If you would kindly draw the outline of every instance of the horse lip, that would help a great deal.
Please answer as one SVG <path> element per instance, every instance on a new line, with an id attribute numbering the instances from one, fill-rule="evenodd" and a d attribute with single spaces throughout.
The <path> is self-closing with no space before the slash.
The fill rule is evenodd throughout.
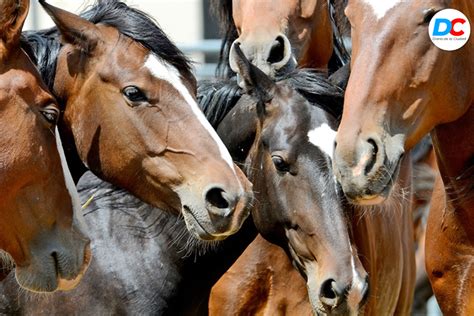
<path id="1" fill-rule="evenodd" d="M 70 280 L 61 278 L 58 274 L 58 284 L 56 292 L 57 291 L 68 291 L 73 289 L 79 284 L 88 268 L 90 264 L 90 262 L 92 258 L 92 254 L 90 244 L 90 242 L 88 242 L 85 249 L 84 254 L 83 263 L 79 272 L 77 276 Z"/>
<path id="2" fill-rule="evenodd" d="M 401 159 L 399 159 L 389 176 L 386 177 L 386 179 L 378 193 L 367 194 L 354 198 L 346 195 L 347 199 L 351 202 L 355 204 L 362 205 L 373 205 L 383 203 L 387 199 L 390 194 L 391 189 L 392 189 L 397 177 L 400 170 L 401 164 Z"/>
<path id="3" fill-rule="evenodd" d="M 209 233 L 199 222 L 194 215 L 189 206 L 183 205 L 183 215 L 187 214 L 188 215 L 188 219 L 192 219 L 193 223 L 192 227 L 194 228 L 192 232 L 195 236 L 201 239 L 211 241 L 221 240 L 226 238 L 227 236 L 222 235 L 217 235 Z"/>

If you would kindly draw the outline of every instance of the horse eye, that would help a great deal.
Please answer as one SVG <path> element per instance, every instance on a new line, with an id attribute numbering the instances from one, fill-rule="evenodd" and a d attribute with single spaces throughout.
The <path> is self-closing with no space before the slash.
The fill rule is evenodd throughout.
<path id="1" fill-rule="evenodd" d="M 148 101 L 147 97 L 146 96 L 138 87 L 134 86 L 128 86 L 124 88 L 122 92 L 127 99 L 132 102 L 144 102 Z"/>
<path id="2" fill-rule="evenodd" d="M 430 22 L 433 17 L 437 12 L 438 11 L 432 8 L 428 8 L 430 9 L 425 9 L 423 12 L 424 17 L 423 18 L 423 23 L 425 24 Z"/>
<path id="3" fill-rule="evenodd" d="M 52 124 L 56 124 L 58 120 L 59 116 L 59 111 L 54 105 L 50 105 L 41 110 L 41 113 L 48 122 Z"/>
<path id="4" fill-rule="evenodd" d="M 290 168 L 289 164 L 280 156 L 276 155 L 273 155 L 272 158 L 273 164 L 274 164 L 276 169 L 281 172 L 289 172 Z"/>

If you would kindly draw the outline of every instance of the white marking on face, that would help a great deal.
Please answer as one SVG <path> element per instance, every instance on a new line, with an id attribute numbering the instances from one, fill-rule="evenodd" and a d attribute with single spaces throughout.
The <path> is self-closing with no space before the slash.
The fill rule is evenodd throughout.
<path id="1" fill-rule="evenodd" d="M 67 190 L 71 198 L 73 210 L 73 223 L 80 229 L 82 233 L 87 233 L 87 227 L 83 215 L 78 193 L 74 182 L 66 161 L 65 155 L 59 133 L 57 126 L 55 128 L 55 134 L 57 149 L 59 154 L 64 177 Z"/>
<path id="2" fill-rule="evenodd" d="M 364 286 L 364 281 L 359 275 L 356 269 L 355 264 L 354 254 L 352 246 L 350 240 L 349 241 L 349 245 L 351 253 L 351 265 L 353 276 L 352 285 L 351 289 L 356 289 L 356 290 L 361 292 L 363 290 Z"/>
<path id="3" fill-rule="evenodd" d="M 335 139 L 336 135 L 336 131 L 335 131 L 324 122 L 322 125 L 308 132 L 308 138 L 309 142 L 321 149 L 325 153 L 332 159 L 333 158 L 334 144 Z"/>
<path id="4" fill-rule="evenodd" d="M 198 120 L 208 132 L 218 146 L 221 156 L 231 168 L 235 174 L 234 164 L 229 152 L 223 143 L 198 106 L 195 100 L 190 93 L 181 80 L 180 75 L 177 69 L 171 65 L 165 63 L 160 60 L 153 54 L 149 54 L 144 65 L 144 66 L 150 70 L 151 74 L 157 78 L 169 82 L 181 95 L 191 108 Z"/>
<path id="5" fill-rule="evenodd" d="M 378 20 L 384 17 L 387 12 L 396 5 L 402 1 L 400 0 L 363 0 L 366 4 L 370 5 L 375 15 Z"/>

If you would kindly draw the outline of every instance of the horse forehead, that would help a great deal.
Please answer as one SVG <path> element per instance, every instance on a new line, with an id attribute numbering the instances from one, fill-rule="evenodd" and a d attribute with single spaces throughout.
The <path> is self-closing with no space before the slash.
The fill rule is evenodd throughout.
<path id="1" fill-rule="evenodd" d="M 121 34 L 114 28 L 108 27 L 103 30 L 103 37 L 105 40 L 103 43 L 105 48 L 103 56 L 110 66 L 120 67 L 124 66 L 127 67 L 141 67 L 145 61 L 150 52 L 150 51 L 138 42 L 127 36 Z"/>
<path id="2" fill-rule="evenodd" d="M 377 20 L 379 20 L 383 18 L 387 13 L 389 11 L 400 3 L 404 1 L 400 0 L 362 0 L 362 2 L 368 5 L 372 10 Z"/>
<path id="3" fill-rule="evenodd" d="M 32 65 L 25 64 L 20 68 L 11 69 L 0 76 L 0 90 L 3 96 L 17 95 L 28 101 L 28 105 L 47 102 L 45 99 L 51 99 L 52 103 L 52 95 L 47 91 L 38 74 L 34 72 L 35 70 Z"/>

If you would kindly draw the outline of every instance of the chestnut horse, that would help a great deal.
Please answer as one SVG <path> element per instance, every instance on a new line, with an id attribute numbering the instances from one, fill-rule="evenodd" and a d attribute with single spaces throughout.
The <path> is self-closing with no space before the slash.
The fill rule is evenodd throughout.
<path id="1" fill-rule="evenodd" d="M 474 43 L 472 39 L 457 51 L 443 51 L 431 43 L 428 32 L 428 24 L 435 13 L 447 7 L 445 1 L 389 1 L 383 5 L 376 1 L 349 1 L 346 13 L 352 25 L 353 55 L 342 120 L 337 137 L 337 146 L 335 152 L 335 171 L 346 195 L 355 204 L 375 204 L 383 201 L 389 196 L 400 169 L 399 165 L 404 152 L 410 150 L 426 133 L 431 132 L 442 180 L 437 182 L 436 193 L 438 204 L 434 203 L 428 219 L 426 238 L 426 258 L 427 272 L 442 310 L 447 314 L 474 314 L 474 284 L 472 260 L 474 253 L 474 217 L 471 213 L 474 208 L 474 123 L 473 90 L 474 58 Z M 474 15 L 474 4 L 467 0 L 452 0 L 448 7 L 459 10 L 472 19 Z"/>
<path id="2" fill-rule="evenodd" d="M 35 292 L 46 292 L 71 289 L 79 282 L 88 265 L 90 257 L 89 240 L 86 236 L 81 211 L 73 181 L 68 170 L 56 125 L 59 114 L 59 109 L 54 99 L 42 81 L 35 67 L 20 46 L 21 29 L 26 18 L 29 6 L 29 0 L 15 1 L 0 1 L 0 87 L 0 193 L 0 261 L 14 260 L 16 279 L 22 287 Z M 6 266 L 10 263 L 0 262 Z"/>
<path id="3" fill-rule="evenodd" d="M 342 95 L 321 76 L 302 69 L 275 83 L 256 67 L 249 63 L 241 52 L 238 56 L 239 71 L 251 96 L 243 95 L 231 111 L 210 100 L 206 100 L 210 105 L 205 111 L 217 128 L 219 134 L 232 152 L 249 152 L 244 168 L 255 186 L 256 204 L 251 216 L 263 237 L 283 248 L 288 255 L 284 256 L 260 238 L 255 241 L 213 290 L 209 309 L 217 315 L 252 314 L 259 313 L 271 315 L 299 305 L 298 310 L 334 314 L 355 311 L 370 314 L 406 314 L 410 311 L 414 284 L 414 251 L 409 196 L 400 196 L 401 200 L 393 199 L 390 214 L 377 209 L 352 208 L 346 203 L 331 171 L 331 159 L 337 119 L 343 111 L 337 101 Z M 306 280 L 311 308 L 309 302 L 286 291 L 288 282 L 300 294 L 304 284 L 303 277 L 288 273 L 288 257 Z M 363 279 L 367 275 L 370 289 L 366 307 L 362 306 L 366 283 Z M 397 184 L 403 188 L 409 185 L 409 172 L 404 172 L 403 177 Z M 233 99 L 220 94 L 220 89 L 216 89 L 217 100 Z M 226 116 L 215 112 L 227 111 Z M 240 133 L 234 133 L 238 125 Z M 249 147 L 249 139 L 255 140 Z M 236 46 L 237 54 L 241 50 Z"/>
<path id="4" fill-rule="evenodd" d="M 64 114 L 60 127 L 64 132 L 65 144 L 76 180 L 88 168 L 101 178 L 129 191 L 142 200 L 161 209 L 183 215 L 188 229 L 199 238 L 210 240 L 223 239 L 237 231 L 248 214 L 247 206 L 251 196 L 251 185 L 239 169 L 235 167 L 227 150 L 200 110 L 195 100 L 195 79 L 191 72 L 189 62 L 149 16 L 118 1 L 100 0 L 83 14 L 83 18 L 40 1 L 58 27 L 49 30 L 25 34 L 25 46 L 37 63 L 44 78 L 64 109 Z"/>
<path id="5" fill-rule="evenodd" d="M 238 69 L 234 61 L 233 46 L 237 42 L 247 58 L 265 73 L 273 78 L 278 72 L 290 67 L 294 67 L 296 58 L 300 66 L 306 67 L 326 69 L 331 61 L 335 70 L 349 61 L 349 55 L 345 48 L 341 34 L 343 30 L 344 20 L 342 12 L 346 1 L 342 0 L 331 1 L 323 0 L 280 0 L 276 1 L 264 0 L 221 0 L 214 3 L 214 9 L 220 20 L 224 34 L 218 70 L 222 75 L 233 76 Z"/>

